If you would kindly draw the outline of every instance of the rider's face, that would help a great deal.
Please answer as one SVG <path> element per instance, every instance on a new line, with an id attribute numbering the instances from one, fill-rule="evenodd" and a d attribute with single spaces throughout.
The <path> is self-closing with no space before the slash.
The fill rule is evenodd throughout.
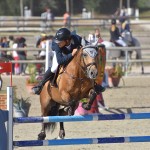
<path id="1" fill-rule="evenodd" d="M 61 48 L 65 46 L 68 46 L 70 44 L 70 40 L 64 40 L 66 41 L 62 41 L 58 43 L 58 46 Z"/>
<path id="2" fill-rule="evenodd" d="M 58 46 L 61 48 L 65 46 L 66 45 L 66 41 L 62 41 L 58 43 Z"/>

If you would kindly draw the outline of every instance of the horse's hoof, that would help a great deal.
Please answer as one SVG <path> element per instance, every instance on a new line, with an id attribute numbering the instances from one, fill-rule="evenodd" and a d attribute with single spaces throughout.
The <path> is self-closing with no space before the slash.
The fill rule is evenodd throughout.
<path id="1" fill-rule="evenodd" d="M 45 132 L 42 132 L 38 134 L 38 140 L 43 140 L 47 137 L 46 136 Z"/>
<path id="2" fill-rule="evenodd" d="M 68 112 L 68 111 L 70 107 L 68 106 L 66 107 L 64 107 L 64 111 L 67 112 Z"/>
<path id="3" fill-rule="evenodd" d="M 74 114 L 74 112 L 72 108 L 70 107 L 68 111 L 68 116 L 73 116 Z"/>
<path id="4" fill-rule="evenodd" d="M 64 139 L 65 135 L 65 131 L 64 130 L 60 130 L 59 133 L 58 139 Z"/>
<path id="5" fill-rule="evenodd" d="M 90 105 L 86 103 L 82 103 L 82 108 L 86 110 L 90 110 L 91 108 L 91 106 Z"/>
<path id="6" fill-rule="evenodd" d="M 68 116 L 70 116 L 74 115 L 74 113 L 73 109 L 69 106 L 68 106 L 64 108 L 64 111 L 68 113 Z"/>
<path id="7" fill-rule="evenodd" d="M 53 139 L 58 140 L 64 139 L 64 137 L 61 137 L 59 136 Z"/>

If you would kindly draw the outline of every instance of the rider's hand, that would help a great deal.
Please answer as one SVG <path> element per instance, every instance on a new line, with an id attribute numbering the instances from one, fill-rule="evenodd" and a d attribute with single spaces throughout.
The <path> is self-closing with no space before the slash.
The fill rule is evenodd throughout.
<path id="1" fill-rule="evenodd" d="M 77 52 L 77 49 L 73 49 L 72 53 L 72 57 L 73 55 L 74 57 Z"/>

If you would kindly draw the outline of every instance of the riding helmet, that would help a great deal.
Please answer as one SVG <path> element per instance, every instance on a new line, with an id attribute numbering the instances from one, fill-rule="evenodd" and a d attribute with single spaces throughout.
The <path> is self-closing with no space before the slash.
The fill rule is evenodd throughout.
<path id="1" fill-rule="evenodd" d="M 55 38 L 54 38 L 56 43 L 58 43 L 65 40 L 69 40 L 71 36 L 71 32 L 66 28 L 60 28 L 56 33 Z"/>
<path id="2" fill-rule="evenodd" d="M 119 19 L 120 23 L 124 23 L 126 19 L 123 17 L 122 17 Z"/>
<path id="3" fill-rule="evenodd" d="M 111 22 L 111 24 L 116 24 L 116 19 L 112 19 Z"/>

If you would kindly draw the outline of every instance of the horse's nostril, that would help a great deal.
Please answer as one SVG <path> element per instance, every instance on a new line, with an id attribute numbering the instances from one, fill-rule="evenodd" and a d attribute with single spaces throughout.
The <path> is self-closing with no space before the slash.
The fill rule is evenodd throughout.
<path id="1" fill-rule="evenodd" d="M 95 78 L 98 74 L 98 72 L 96 71 L 91 71 L 90 74 L 92 78 Z"/>

